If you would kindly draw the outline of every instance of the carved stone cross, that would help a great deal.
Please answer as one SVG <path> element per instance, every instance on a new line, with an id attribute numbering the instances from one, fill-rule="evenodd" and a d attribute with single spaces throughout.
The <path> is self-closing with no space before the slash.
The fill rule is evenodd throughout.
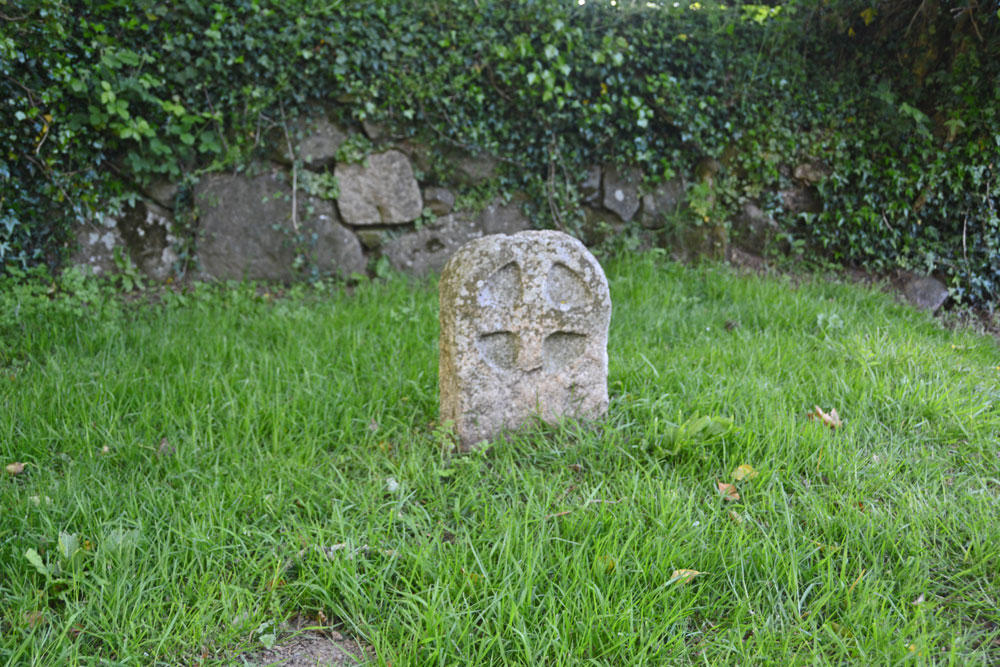
<path id="1" fill-rule="evenodd" d="M 607 336 L 611 309 L 610 296 L 604 272 L 592 254 L 576 239 L 557 231 L 532 231 L 509 235 L 491 235 L 468 243 L 455 253 L 445 268 L 440 281 L 440 379 L 441 421 L 452 420 L 464 450 L 494 438 L 503 429 L 516 429 L 536 415 L 551 423 L 563 417 L 598 417 L 607 410 Z"/>

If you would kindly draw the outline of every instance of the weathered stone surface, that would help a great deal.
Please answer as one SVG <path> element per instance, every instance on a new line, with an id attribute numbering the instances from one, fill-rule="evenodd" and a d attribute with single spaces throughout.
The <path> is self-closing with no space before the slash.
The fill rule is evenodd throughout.
<path id="1" fill-rule="evenodd" d="M 150 201 L 138 201 L 134 206 L 128 209 L 119 221 L 118 226 L 131 258 L 138 268 L 155 281 L 164 281 L 173 271 L 174 263 L 179 259 L 175 250 L 177 240 L 172 233 L 172 218 L 169 211 Z"/>
<path id="2" fill-rule="evenodd" d="M 143 194 L 164 208 L 172 210 L 174 208 L 176 196 L 179 190 L 179 184 L 163 179 L 158 178 L 151 181 L 148 185 L 143 188 Z"/>
<path id="3" fill-rule="evenodd" d="M 601 208 L 583 207 L 584 220 L 581 230 L 582 239 L 588 247 L 594 247 L 625 230 L 626 226 L 616 214 Z"/>
<path id="4" fill-rule="evenodd" d="M 299 117 L 289 122 L 288 137 L 282 128 L 276 128 L 269 132 L 267 136 L 271 159 L 285 165 L 291 165 L 294 161 L 288 150 L 289 139 L 295 152 L 295 157 L 301 160 L 307 169 L 317 169 L 333 164 L 338 150 L 347 137 L 347 133 L 328 119 L 324 114 L 305 117 Z"/>
<path id="5" fill-rule="evenodd" d="M 292 266 L 295 254 L 292 242 L 291 217 L 291 186 L 276 172 L 267 172 L 254 177 L 228 174 L 213 174 L 202 179 L 195 188 L 194 197 L 199 213 L 197 251 L 202 270 L 210 277 L 239 280 L 243 279 L 290 280 L 294 276 Z"/>
<path id="6" fill-rule="evenodd" d="M 949 296 L 948 289 L 942 282 L 931 276 L 921 276 L 914 274 L 906 273 L 901 276 L 901 289 L 906 299 L 914 306 L 919 309 L 935 312 L 942 306 Z"/>
<path id="7" fill-rule="evenodd" d="M 170 276 L 178 258 L 176 252 L 177 239 L 172 235 L 172 220 L 170 212 L 151 201 L 139 200 L 134 206 L 127 208 L 119 218 L 106 218 L 102 223 L 83 225 L 76 230 L 77 250 L 71 255 L 70 264 L 79 266 L 94 275 L 108 275 L 116 273 L 119 269 L 115 262 L 115 250 L 118 249 L 122 257 L 130 260 L 146 275 L 156 281 L 162 281 Z"/>
<path id="8" fill-rule="evenodd" d="M 771 217 L 767 215 L 753 202 L 746 202 L 731 220 L 732 235 L 734 242 L 742 248 L 755 254 L 764 255 L 780 231 L 780 227 Z"/>
<path id="9" fill-rule="evenodd" d="M 440 394 L 442 423 L 452 422 L 464 450 L 493 439 L 504 430 L 520 428 L 537 415 L 550 424 L 562 418 L 597 418 L 606 412 L 608 405 L 607 376 L 607 338 L 611 307 L 608 283 L 598 262 L 578 240 L 560 232 L 548 230 L 489 236 L 465 244 L 448 263 L 440 280 Z"/>
<path id="10" fill-rule="evenodd" d="M 814 189 L 815 188 L 796 185 L 789 189 L 778 192 L 781 198 L 785 209 L 794 214 L 806 212 L 811 213 L 818 213 L 823 210 L 822 203 Z"/>
<path id="11" fill-rule="evenodd" d="M 506 204 L 498 201 L 488 206 L 477 216 L 461 211 L 454 212 L 437 219 L 434 224 L 386 243 L 382 251 L 394 268 L 411 275 L 422 276 L 442 269 L 450 257 L 463 245 L 469 241 L 489 234 L 514 233 L 528 228 L 531 224 L 516 201 Z"/>
<path id="12" fill-rule="evenodd" d="M 726 227 L 722 224 L 712 223 L 705 223 L 696 225 L 689 225 L 680 229 L 671 255 L 680 261 L 693 262 L 703 259 L 723 260 L 728 252 L 728 236 Z"/>
<path id="13" fill-rule="evenodd" d="M 269 171 L 256 176 L 216 174 L 204 178 L 195 188 L 195 203 L 199 210 L 198 255 L 204 274 L 208 277 L 238 280 L 244 279 L 288 281 L 300 276 L 295 267 L 296 255 L 301 253 L 311 264 L 300 268 L 314 268 L 322 275 L 334 273 L 344 276 L 364 270 L 365 261 L 358 238 L 342 225 L 332 202 L 299 194 L 296 202 L 297 232 L 293 229 L 291 187 L 279 171 Z"/>
<path id="14" fill-rule="evenodd" d="M 511 234 L 530 228 L 530 221 L 522 211 L 523 194 L 513 198 L 506 203 L 499 199 L 494 200 L 479 214 L 479 226 L 484 234 Z"/>
<path id="15" fill-rule="evenodd" d="M 432 211 L 435 215 L 440 216 L 446 215 L 452 211 L 455 203 L 455 196 L 450 190 L 439 187 L 431 187 L 426 189 L 423 194 L 423 200 L 424 206 Z"/>
<path id="16" fill-rule="evenodd" d="M 624 222 L 629 222 L 635 215 L 639 209 L 640 203 L 638 189 L 641 182 L 641 172 L 633 167 L 622 170 L 615 166 L 609 166 L 604 170 L 602 186 L 603 192 L 602 202 L 605 208 L 613 212 Z"/>
<path id="17" fill-rule="evenodd" d="M 434 151 L 430 146 L 412 139 L 403 139 L 394 143 L 394 145 L 408 156 L 414 168 L 419 171 L 425 173 L 431 170 L 434 160 Z"/>
<path id="18" fill-rule="evenodd" d="M 499 162 L 494 156 L 484 152 L 473 153 L 455 150 L 449 153 L 447 157 L 454 169 L 454 177 L 459 184 L 474 186 L 481 184 L 495 177 Z"/>
<path id="19" fill-rule="evenodd" d="M 384 243 L 383 231 L 375 229 L 364 229 L 357 230 L 356 235 L 364 249 L 375 250 L 381 249 Z"/>
<path id="20" fill-rule="evenodd" d="M 666 225 L 670 216 L 676 213 L 681 207 L 685 200 L 685 184 L 683 178 L 677 177 L 670 180 L 657 184 L 655 188 L 641 198 L 641 207 L 636 218 L 645 229 L 660 229 Z"/>
<path id="21" fill-rule="evenodd" d="M 373 141 L 378 141 L 386 137 L 390 134 L 386 125 L 374 122 L 364 118 L 361 123 L 363 131 L 367 137 Z"/>
<path id="22" fill-rule="evenodd" d="M 830 170 L 820 162 L 816 161 L 809 161 L 796 166 L 793 173 L 794 178 L 801 181 L 809 185 L 813 185 L 817 184 L 825 178 L 830 175 Z"/>
<path id="23" fill-rule="evenodd" d="M 116 269 L 114 261 L 114 248 L 121 248 L 121 252 L 127 252 L 124 239 L 118 226 L 118 221 L 113 218 L 107 218 L 99 223 L 90 223 L 77 227 L 74 234 L 77 244 L 77 248 L 72 254 L 69 261 L 71 265 L 79 267 L 87 273 L 94 275 L 108 275 L 114 273 Z"/>
<path id="24" fill-rule="evenodd" d="M 348 229 L 342 225 L 333 203 L 327 200 L 309 199 L 308 202 L 311 213 L 303 225 L 310 239 L 315 234 L 314 240 L 315 246 L 312 250 L 313 260 L 318 271 L 322 275 L 336 274 L 346 278 L 352 273 L 363 273 L 366 267 L 366 262 L 359 239 Z"/>
<path id="25" fill-rule="evenodd" d="M 579 187 L 582 203 L 592 206 L 599 205 L 601 197 L 601 185 L 602 171 L 601 167 L 595 165 L 588 169 L 584 178 Z"/>
<path id="26" fill-rule="evenodd" d="M 394 224 L 410 222 L 421 216 L 423 206 L 421 194 L 410 163 L 404 153 L 394 150 L 368 155 L 367 164 L 338 164 L 334 170 L 340 189 L 338 204 L 342 218 L 348 223 L 353 225 Z"/>

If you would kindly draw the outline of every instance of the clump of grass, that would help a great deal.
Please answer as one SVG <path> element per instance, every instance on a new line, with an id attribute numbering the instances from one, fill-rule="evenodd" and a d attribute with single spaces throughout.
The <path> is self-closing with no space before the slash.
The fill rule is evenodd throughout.
<path id="1" fill-rule="evenodd" d="M 666 664 L 878 664 L 917 663 L 994 664 L 1000 659 L 1000 522 L 996 521 L 1000 495 L 1000 356 L 992 339 L 947 330 L 881 294 L 851 286 L 738 276 L 724 267 L 686 268 L 644 256 L 609 264 L 614 310 L 609 348 L 611 408 L 602 423 L 538 426 L 470 455 L 449 454 L 447 429 L 436 423 L 436 296 L 434 283 L 411 284 L 399 278 L 354 289 L 311 288 L 277 299 L 250 285 L 202 288 L 152 306 L 124 306 L 92 293 L 72 308 L 52 306 L 46 295 L 23 296 L 21 319 L 6 318 L 0 393 L 0 463 L 25 462 L 24 472 L 0 479 L 0 658 L 10 664 L 224 664 L 270 640 L 275 627 L 295 613 L 329 620 L 373 643 L 380 664 Z M 806 416 L 817 407 L 837 410 L 844 424 L 835 430 Z M 735 481 L 731 473 L 745 463 L 759 473 Z"/>

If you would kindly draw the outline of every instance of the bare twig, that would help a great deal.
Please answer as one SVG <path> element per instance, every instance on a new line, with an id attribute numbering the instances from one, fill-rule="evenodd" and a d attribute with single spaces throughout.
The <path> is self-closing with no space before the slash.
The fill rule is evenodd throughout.
<path id="1" fill-rule="evenodd" d="M 24 20 L 29 18 L 30 14 L 26 14 L 19 17 L 12 17 L 2 13 L 0 13 L 0 19 L 11 22 L 16 22 Z"/>
<path id="2" fill-rule="evenodd" d="M 283 104 L 284 103 L 279 101 L 279 106 L 282 118 L 282 124 L 288 152 L 292 162 L 292 175 L 293 179 L 292 186 L 292 203 L 291 220 L 293 229 L 296 234 L 298 233 L 297 206 L 297 175 L 298 171 L 297 158 L 293 149 L 291 139 L 289 134 Z"/>
<path id="3" fill-rule="evenodd" d="M 5 78 L 11 81 L 15 84 L 21 88 L 27 93 L 29 101 L 32 106 L 37 106 L 35 99 L 34 92 L 29 88 L 16 79 L 8 75 L 5 75 Z"/>
<path id="4" fill-rule="evenodd" d="M 34 153 L 36 155 L 38 155 L 42 146 L 47 139 L 49 132 L 49 123 L 45 122 L 43 130 L 43 135 L 41 139 L 35 148 Z"/>
<path id="5" fill-rule="evenodd" d="M 904 39 L 908 36 L 913 24 L 917 17 L 924 9 L 926 4 L 926 0 L 923 0 L 911 19 L 904 33 Z"/>
<path id="6" fill-rule="evenodd" d="M 30 155 L 22 154 L 24 157 L 49 178 L 50 181 L 59 189 L 66 201 L 72 201 L 69 194 L 57 180 L 56 180 L 48 166 L 33 159 Z M 110 165 L 112 163 L 108 162 L 106 163 Z"/>
<path id="7" fill-rule="evenodd" d="M 488 65 L 484 66 L 485 71 L 486 70 L 489 81 L 492 88 L 505 100 L 509 102 L 513 100 L 501 90 L 496 82 L 492 72 L 492 68 Z"/>
<path id="8" fill-rule="evenodd" d="M 968 215 L 966 215 L 963 222 L 963 233 L 962 237 L 963 257 L 966 264 L 968 266 L 967 245 L 967 231 Z"/>

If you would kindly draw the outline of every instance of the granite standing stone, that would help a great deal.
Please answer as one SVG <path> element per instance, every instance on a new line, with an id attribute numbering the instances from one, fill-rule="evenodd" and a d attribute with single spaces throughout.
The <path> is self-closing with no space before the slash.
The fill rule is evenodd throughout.
<path id="1" fill-rule="evenodd" d="M 442 423 L 452 420 L 463 450 L 487 442 L 506 429 L 517 429 L 537 415 L 550 424 L 563 417 L 594 418 L 604 415 L 608 406 L 607 373 L 607 340 L 611 306 L 608 284 L 601 266 L 581 242 L 563 233 L 549 230 L 485 236 L 461 247 L 446 265 L 440 280 L 440 394 Z"/>

